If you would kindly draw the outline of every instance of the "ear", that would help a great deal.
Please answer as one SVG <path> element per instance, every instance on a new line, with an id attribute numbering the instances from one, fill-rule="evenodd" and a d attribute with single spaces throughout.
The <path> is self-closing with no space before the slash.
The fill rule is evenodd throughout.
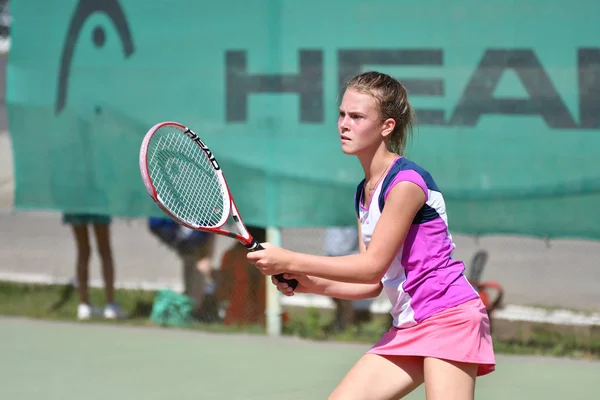
<path id="1" fill-rule="evenodd" d="M 396 122 L 393 118 L 388 118 L 383 122 L 382 127 L 383 129 L 381 133 L 384 138 L 389 136 L 393 132 L 395 128 Z"/>

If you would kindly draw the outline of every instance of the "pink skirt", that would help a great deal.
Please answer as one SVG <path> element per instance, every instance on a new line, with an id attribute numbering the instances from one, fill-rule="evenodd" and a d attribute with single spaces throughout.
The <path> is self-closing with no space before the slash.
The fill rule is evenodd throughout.
<path id="1" fill-rule="evenodd" d="M 477 375 L 480 376 L 488 374 L 495 370 L 495 359 L 489 321 L 485 307 L 481 299 L 477 298 L 440 312 L 413 326 L 406 328 L 399 328 L 393 327 L 366 353 L 388 356 L 417 356 L 437 358 L 458 362 L 479 364 Z"/>

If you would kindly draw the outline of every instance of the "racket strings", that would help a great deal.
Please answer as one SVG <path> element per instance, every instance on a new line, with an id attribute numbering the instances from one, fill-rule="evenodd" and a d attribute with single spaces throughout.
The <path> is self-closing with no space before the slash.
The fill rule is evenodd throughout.
<path id="1" fill-rule="evenodd" d="M 181 163 L 178 167 L 183 169 L 180 174 L 173 174 L 177 184 L 182 186 L 182 193 L 189 195 L 182 209 L 182 203 L 174 203 L 176 210 L 184 214 L 191 213 L 198 215 L 196 206 L 209 205 L 215 203 L 214 199 L 218 199 L 222 197 L 218 183 L 205 156 L 192 144 L 192 148 L 197 151 L 190 154 L 189 140 L 180 134 L 178 135 L 169 135 L 170 141 L 169 145 L 172 145 L 177 153 L 186 155 L 201 166 L 204 173 L 196 174 L 197 166 L 188 162 Z M 211 212 L 210 208 L 205 208 L 202 213 L 202 219 L 207 216 L 209 217 L 209 225 L 214 225 L 220 220 L 220 215 L 216 215 Z M 207 224 L 203 220 L 200 225 Z"/>
<path id="2" fill-rule="evenodd" d="M 170 193 L 165 205 L 183 219 L 201 226 L 213 226 L 218 223 L 221 215 L 215 215 L 215 210 L 211 210 L 210 205 L 218 209 L 218 202 L 213 201 L 222 197 L 215 179 L 211 179 L 210 166 L 206 165 L 207 161 L 205 157 L 197 152 L 190 154 L 185 145 L 190 140 L 178 134 L 163 137 L 165 143 L 159 143 L 158 147 L 165 146 L 172 150 L 169 158 L 163 157 L 163 172 L 166 171 L 171 181 L 162 179 L 163 189 L 170 185 L 177 193 Z M 183 155 L 195 163 L 189 162 L 181 162 L 181 157 L 174 158 L 173 154 Z M 198 165 L 203 168 L 198 175 Z M 195 190 L 201 188 L 205 190 Z"/>
<path id="3" fill-rule="evenodd" d="M 210 162 L 201 149 L 181 132 L 164 130 L 156 132 L 148 150 L 148 164 L 150 176 L 158 194 L 168 209 L 180 218 L 194 226 L 209 227 L 216 227 L 222 219 L 227 196 Z"/>

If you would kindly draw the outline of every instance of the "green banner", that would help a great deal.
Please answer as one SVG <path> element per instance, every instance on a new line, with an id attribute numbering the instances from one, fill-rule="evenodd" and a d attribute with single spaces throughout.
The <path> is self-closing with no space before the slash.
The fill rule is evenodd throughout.
<path id="1" fill-rule="evenodd" d="M 357 72 L 374 68 L 394 75 L 406 83 L 420 123 L 406 155 L 431 172 L 446 198 L 451 230 L 466 233 L 512 233 L 553 237 L 600 237 L 600 23 L 600 2 L 578 0 L 567 6 L 560 0 L 528 0 L 519 2 L 467 0 L 397 1 L 301 1 L 267 0 L 207 2 L 175 0 L 165 3 L 136 0 L 59 0 L 13 3 L 12 49 L 9 58 L 7 100 L 16 167 L 16 206 L 20 208 L 102 213 L 125 217 L 161 215 L 143 188 L 137 163 L 140 141 L 151 125 L 164 120 L 179 121 L 196 131 L 214 152 L 222 167 L 244 220 L 251 224 L 278 226 L 323 226 L 355 223 L 352 195 L 362 176 L 358 161 L 341 153 L 336 126 L 338 98 L 342 82 Z"/>

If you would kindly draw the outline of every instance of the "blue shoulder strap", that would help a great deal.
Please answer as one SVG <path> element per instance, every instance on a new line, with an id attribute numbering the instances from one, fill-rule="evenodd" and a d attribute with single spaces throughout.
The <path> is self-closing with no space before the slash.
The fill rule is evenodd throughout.
<path id="1" fill-rule="evenodd" d="M 363 179 L 358 185 L 355 194 L 355 211 L 358 218 L 360 217 L 359 212 L 360 203 L 362 196 L 362 195 L 364 188 L 365 180 Z"/>
<path id="2" fill-rule="evenodd" d="M 402 163 L 395 162 L 388 173 L 382 184 L 380 192 L 378 199 L 378 203 L 380 211 L 382 213 L 385 203 L 385 194 L 393 180 L 396 176 L 402 169 Z"/>

